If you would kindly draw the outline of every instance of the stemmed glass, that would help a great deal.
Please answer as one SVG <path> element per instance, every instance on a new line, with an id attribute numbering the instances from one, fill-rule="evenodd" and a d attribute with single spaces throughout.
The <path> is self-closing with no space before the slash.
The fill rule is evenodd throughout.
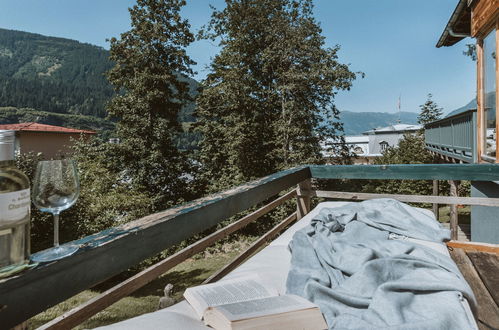
<path id="1" fill-rule="evenodd" d="M 63 160 L 58 160 L 40 161 L 37 166 L 33 185 L 32 200 L 34 204 L 40 211 L 45 212 L 52 213 L 54 220 L 54 248 L 49 249 L 32 255 L 32 260 L 36 262 L 46 262 L 61 259 L 74 253 L 80 248 L 76 245 L 66 244 L 62 246 L 59 245 L 59 214 L 73 205 L 76 201 L 78 197 L 80 188 L 78 176 L 74 160 L 65 159 Z"/>

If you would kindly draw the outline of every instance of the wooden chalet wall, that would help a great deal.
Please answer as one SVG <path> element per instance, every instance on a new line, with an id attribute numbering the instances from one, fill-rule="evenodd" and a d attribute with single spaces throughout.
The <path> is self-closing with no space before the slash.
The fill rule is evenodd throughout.
<path id="1" fill-rule="evenodd" d="M 477 64 L 477 121 L 476 134 L 477 142 L 476 147 L 477 161 L 483 163 L 490 161 L 483 158 L 484 151 L 485 129 L 485 106 L 484 83 L 484 57 L 483 40 L 490 32 L 496 29 L 496 54 L 499 44 L 499 0 L 476 0 L 471 3 L 471 36 L 476 38 Z M 499 227 L 497 223 L 499 211 L 498 207 L 472 206 L 471 213 L 471 236 L 473 241 L 492 243 L 499 243 Z M 499 196 L 499 184 L 496 182 L 472 181 L 471 194 L 472 197 L 487 197 L 491 198 Z M 496 56 L 496 70 L 495 74 L 496 84 L 496 137 L 499 130 L 499 96 L 498 90 L 499 88 L 499 63 Z M 499 139 L 496 138 L 496 150 L 499 150 Z M 499 159 L 496 151 L 496 157 L 495 162 L 499 164 Z"/>

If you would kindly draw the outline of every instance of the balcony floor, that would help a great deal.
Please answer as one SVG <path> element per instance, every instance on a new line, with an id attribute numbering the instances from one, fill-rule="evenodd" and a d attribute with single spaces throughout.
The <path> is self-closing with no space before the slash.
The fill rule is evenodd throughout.
<path id="1" fill-rule="evenodd" d="M 469 224 L 458 224 L 458 241 L 469 242 L 471 241 L 471 229 Z M 442 223 L 442 224 L 445 228 L 450 229 L 450 223 Z"/>
<path id="2" fill-rule="evenodd" d="M 452 257 L 458 266 L 461 272 L 468 282 L 474 293 L 477 301 L 477 311 L 474 313 L 477 320 L 479 329 L 499 329 L 499 255 L 494 253 L 470 250 L 466 251 L 460 248 L 452 248 L 450 251 Z"/>

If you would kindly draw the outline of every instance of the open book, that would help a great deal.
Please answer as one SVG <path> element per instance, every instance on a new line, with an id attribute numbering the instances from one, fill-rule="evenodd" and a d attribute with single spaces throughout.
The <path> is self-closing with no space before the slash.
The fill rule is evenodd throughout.
<path id="1" fill-rule="evenodd" d="M 319 309 L 316 305 L 301 297 L 293 295 L 279 295 L 276 289 L 266 284 L 257 276 L 251 276 L 189 288 L 185 291 L 184 296 L 196 312 L 199 318 L 203 318 L 206 324 L 218 330 L 243 329 L 308 329 L 313 330 L 326 329 L 327 326 Z"/>

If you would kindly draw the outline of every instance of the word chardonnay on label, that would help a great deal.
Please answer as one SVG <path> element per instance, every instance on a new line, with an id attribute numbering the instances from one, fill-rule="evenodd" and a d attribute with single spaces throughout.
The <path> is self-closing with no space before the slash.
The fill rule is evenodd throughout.
<path id="1" fill-rule="evenodd" d="M 22 264 L 28 261 L 30 253 L 30 186 L 29 181 L 26 175 L 16 168 L 14 160 L 15 140 L 15 132 L 11 131 L 0 130 L 0 272 L 3 267 L 19 264 Z"/>

